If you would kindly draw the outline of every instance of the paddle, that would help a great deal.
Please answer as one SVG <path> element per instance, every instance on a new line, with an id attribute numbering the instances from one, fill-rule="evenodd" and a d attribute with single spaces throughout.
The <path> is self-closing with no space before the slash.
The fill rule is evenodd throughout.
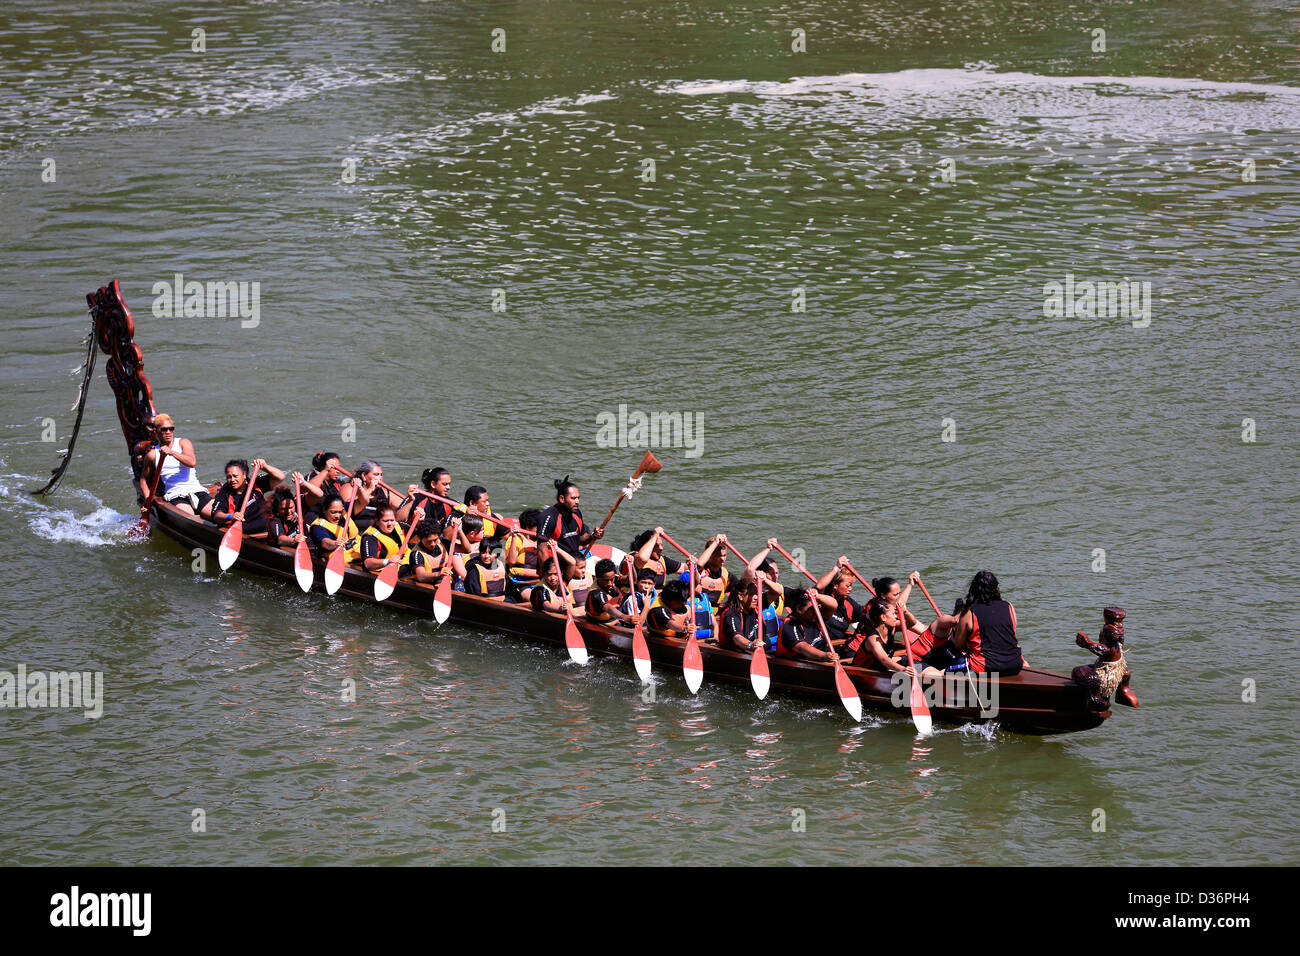
<path id="1" fill-rule="evenodd" d="M 150 510 L 155 499 L 161 476 L 161 469 L 163 461 L 163 456 L 160 451 L 158 463 L 155 467 L 155 475 L 152 481 L 149 495 L 143 505 L 139 521 L 128 532 L 128 537 L 139 538 L 148 535 Z"/>
<path id="2" fill-rule="evenodd" d="M 442 542 L 445 551 L 440 579 L 436 588 L 433 603 L 434 616 L 438 624 L 444 623 L 450 615 L 452 609 L 451 602 L 451 578 L 452 556 L 460 529 L 460 517 L 451 519 L 450 524 L 452 534 L 450 543 Z"/>
<path id="3" fill-rule="evenodd" d="M 598 533 L 603 533 L 604 529 L 624 499 L 631 497 L 636 488 L 635 482 L 644 473 L 652 474 L 661 471 L 662 465 L 651 452 L 647 451 L 637 468 L 604 519 L 596 529 Z"/>
<path id="4" fill-rule="evenodd" d="M 752 654 L 750 672 L 751 685 L 760 700 L 764 699 L 770 688 L 770 676 L 765 653 L 766 636 L 763 627 L 763 589 L 767 582 L 767 577 L 760 572 L 756 572 L 757 591 L 756 596 L 756 608 L 758 618 L 756 640 Z M 748 565 L 749 560 L 727 539 L 723 544 L 734 553 L 738 559 Z"/>
<path id="5" fill-rule="evenodd" d="M 702 659 L 696 636 L 695 611 L 695 572 L 696 558 L 680 546 L 665 532 L 660 536 L 688 559 L 689 591 L 687 605 L 688 637 L 683 656 L 682 670 L 689 690 L 694 695 L 702 684 L 703 676 Z"/>
<path id="6" fill-rule="evenodd" d="M 391 561 L 378 572 L 374 582 L 374 595 L 377 601 L 383 602 L 394 592 L 397 581 L 399 569 L 406 557 L 409 549 L 409 541 L 407 533 L 402 530 L 401 522 L 395 522 L 402 541 L 402 548 L 396 561 Z"/>
<path id="7" fill-rule="evenodd" d="M 354 494 L 349 501 L 340 536 L 336 541 L 336 546 L 327 562 L 324 574 L 327 593 L 331 595 L 335 594 L 343 584 L 346 568 L 345 543 L 349 536 L 353 504 L 357 498 L 354 490 Z"/>
<path id="8" fill-rule="evenodd" d="M 295 502 L 299 533 L 299 539 L 295 548 L 294 565 L 296 579 L 301 589 L 305 592 L 310 592 L 314 579 L 314 572 L 309 549 L 306 542 L 305 521 L 301 504 L 301 479 L 295 476 Z"/>
<path id="9" fill-rule="evenodd" d="M 763 630 L 763 589 L 767 579 L 760 571 L 757 575 L 757 593 L 756 598 L 758 621 L 755 648 L 752 654 L 750 673 L 751 685 L 760 701 L 765 698 L 770 688 L 770 677 L 765 652 L 766 636 Z M 736 552 L 738 557 L 744 557 Z"/>
<path id="10" fill-rule="evenodd" d="M 860 699 L 852 682 L 844 671 L 837 657 L 833 658 L 835 687 L 843 705 L 855 721 L 861 722 L 862 707 Z M 834 652 L 832 643 L 819 607 L 819 601 L 814 597 L 812 602 L 823 638 L 830 649 Z"/>
<path id="11" fill-rule="evenodd" d="M 984 704 L 972 675 L 968 664 L 964 672 L 971 690 L 980 706 L 981 712 L 987 709 Z M 921 580 L 919 574 L 917 574 L 916 582 L 932 608 L 936 616 L 936 618 L 942 616 L 938 607 Z M 904 630 L 904 638 L 906 641 L 906 630 Z"/>
<path id="12" fill-rule="evenodd" d="M 920 677 L 907 635 L 906 618 L 900 601 L 895 606 L 898 619 L 903 629 L 904 645 L 910 666 L 915 676 L 910 679 L 910 705 L 912 718 L 918 733 L 922 737 L 929 736 L 932 732 L 932 719 L 922 691 Z"/>
<path id="13" fill-rule="evenodd" d="M 577 628 L 573 615 L 572 601 L 564 577 L 563 568 L 558 553 L 558 546 L 551 541 L 550 559 L 555 563 L 560 582 L 566 616 L 565 640 L 567 649 L 572 660 L 579 664 L 586 664 L 588 660 L 588 653 L 583 638 Z"/>
<path id="14" fill-rule="evenodd" d="M 773 539 L 775 547 L 781 554 L 787 558 L 795 569 L 803 574 L 816 585 L 818 579 L 811 574 L 810 572 L 794 559 L 792 555 L 783 548 L 780 544 Z"/>
<path id="15" fill-rule="evenodd" d="M 258 466 L 253 466 L 252 473 L 248 478 L 247 487 L 239 512 L 234 517 L 233 523 L 223 536 L 218 549 L 219 566 L 223 571 L 229 569 L 237 561 L 242 545 L 242 523 L 244 519 L 244 514 L 254 488 L 254 484 L 259 470 Z"/>
<path id="16" fill-rule="evenodd" d="M 649 683 L 651 676 L 651 662 L 643 631 L 643 618 L 649 607 L 650 602 L 646 600 L 646 607 L 642 609 L 642 613 L 636 615 L 633 632 L 633 659 L 637 674 L 643 683 Z M 627 558 L 627 565 L 631 594 L 636 595 L 636 571 L 633 559 L 630 554 Z M 635 598 L 632 607 L 636 607 Z"/>
<path id="17" fill-rule="evenodd" d="M 861 576 L 851 564 L 846 563 L 845 567 L 864 587 L 871 594 L 873 598 L 877 596 L 876 592 L 872 586 Z"/>

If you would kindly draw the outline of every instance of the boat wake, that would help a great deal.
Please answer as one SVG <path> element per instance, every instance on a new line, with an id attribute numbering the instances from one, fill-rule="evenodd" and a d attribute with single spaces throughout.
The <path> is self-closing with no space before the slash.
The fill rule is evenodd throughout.
<path id="1" fill-rule="evenodd" d="M 65 489 L 49 499 L 29 494 L 23 489 L 40 486 L 44 479 L 18 474 L 2 474 L 0 478 L 0 502 L 8 512 L 25 515 L 31 532 L 43 542 L 72 542 L 89 547 L 118 544 L 128 540 L 128 532 L 136 523 L 138 516 L 123 514 L 109 507 L 89 491 L 78 489 Z"/>

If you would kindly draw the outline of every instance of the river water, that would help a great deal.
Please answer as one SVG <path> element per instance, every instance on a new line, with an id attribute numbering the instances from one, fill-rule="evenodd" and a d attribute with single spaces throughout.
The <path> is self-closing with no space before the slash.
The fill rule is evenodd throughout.
<path id="1" fill-rule="evenodd" d="M 61 709 L 0 711 L 1 863 L 1298 863 L 1297 770 L 1295 474 L 1300 91 L 1294 10 L 1282 2 L 1079 4 L 889 2 L 81 4 L 18 2 L 0 27 L 0 313 L 5 329 L 0 404 L 0 533 L 12 560 L 0 592 L 4 669 L 102 671 L 103 717 Z M 230 457 L 260 455 L 299 470 L 323 447 L 379 460 L 400 485 L 439 463 L 508 513 L 549 502 L 552 479 L 573 474 L 589 518 L 601 517 L 644 450 L 600 433 L 612 415 L 680 414 L 693 425 L 653 449 L 665 465 L 611 522 L 612 544 L 658 522 L 692 547 L 723 530 L 747 553 L 773 534 L 820 570 L 844 552 L 869 576 L 921 570 L 938 602 L 949 605 L 979 567 L 999 574 L 1033 664 L 1064 672 L 1087 659 L 1072 635 L 1098 632 L 1103 605 L 1124 606 L 1138 710 L 1121 708 L 1098 730 L 1048 739 L 952 727 L 918 743 L 909 724 L 707 684 L 697 697 L 665 673 L 648 700 L 627 662 L 570 665 L 559 650 L 329 599 L 237 573 L 196 573 L 180 547 L 126 539 L 135 504 L 112 394 L 97 372 L 69 476 L 48 501 L 29 497 L 68 442 L 89 290 L 120 278 L 158 404 L 196 444 L 205 481 Z M 242 318 L 169 316 L 155 287 L 183 280 L 256 283 L 257 307 Z M 1123 281 L 1133 294 L 1090 309 L 1081 284 Z"/>

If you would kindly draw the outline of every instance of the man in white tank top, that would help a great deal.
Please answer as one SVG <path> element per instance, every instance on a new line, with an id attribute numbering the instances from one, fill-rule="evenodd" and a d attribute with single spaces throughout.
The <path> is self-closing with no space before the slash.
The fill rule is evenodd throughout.
<path id="1" fill-rule="evenodd" d="M 153 421 L 157 444 L 147 457 L 148 467 L 141 475 L 140 487 L 146 503 L 141 512 L 146 513 L 154 477 L 160 470 L 157 493 L 165 501 L 188 513 L 197 513 L 210 498 L 205 486 L 200 482 L 195 471 L 196 457 L 191 441 L 176 436 L 174 422 L 168 414 L 158 414 Z"/>

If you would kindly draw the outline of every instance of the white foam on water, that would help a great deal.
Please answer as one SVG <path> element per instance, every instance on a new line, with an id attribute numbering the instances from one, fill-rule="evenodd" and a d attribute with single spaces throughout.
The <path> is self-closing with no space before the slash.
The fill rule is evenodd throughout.
<path id="1" fill-rule="evenodd" d="M 792 111 L 778 104 L 793 101 L 816 101 L 819 122 L 847 125 L 864 133 L 928 125 L 932 120 L 984 121 L 994 141 L 1042 147 L 1044 139 L 1088 143 L 1109 140 L 1144 142 L 1217 134 L 1236 135 L 1251 130 L 1292 131 L 1300 122 L 1300 88 L 1283 85 L 1150 76 L 1061 76 L 974 69 L 916 69 L 885 73 L 853 73 L 793 78 L 785 81 L 676 81 L 656 87 L 659 93 L 686 97 L 725 109 L 731 118 L 744 124 L 768 126 L 808 122 L 807 110 Z"/>
<path id="2" fill-rule="evenodd" d="M 138 515 L 128 515 L 115 511 L 89 492 L 82 489 L 58 490 L 54 500 L 28 494 L 24 489 L 39 487 L 47 480 L 24 475 L 0 474 L 0 502 L 8 512 L 25 516 L 29 527 L 35 536 L 44 542 L 71 542 L 90 547 L 116 544 L 127 540 L 127 534 L 138 520 Z M 90 508 L 69 506 L 68 498 L 78 499 Z"/>

